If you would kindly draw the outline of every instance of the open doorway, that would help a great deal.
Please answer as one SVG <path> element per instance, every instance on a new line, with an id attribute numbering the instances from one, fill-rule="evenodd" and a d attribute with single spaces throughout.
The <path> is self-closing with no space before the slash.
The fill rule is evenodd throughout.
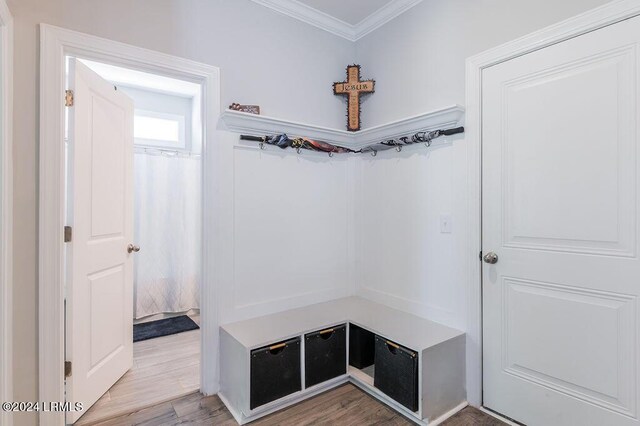
<path id="1" fill-rule="evenodd" d="M 217 294 L 220 277 L 214 272 L 220 269 L 221 248 L 213 232 L 218 229 L 222 205 L 218 201 L 220 168 L 218 164 L 220 145 L 215 143 L 218 137 L 216 129 L 220 111 L 220 71 L 217 67 L 86 34 L 40 23 L 40 104 L 39 243 L 39 308 L 39 346 L 47 349 L 39 352 L 39 401 L 64 401 L 71 404 L 78 402 L 69 392 L 65 377 L 67 363 L 65 345 L 65 252 L 69 244 L 63 242 L 63 228 L 68 224 L 65 217 L 66 191 L 64 183 L 65 168 L 64 115 L 65 74 L 67 56 L 86 59 L 200 84 L 203 126 L 202 171 L 203 205 L 202 284 L 200 289 L 201 325 L 200 390 L 205 395 L 212 395 L 218 391 L 218 339 Z M 39 413 L 39 423 L 44 426 L 64 424 L 69 414 L 58 410 Z M 74 364 L 71 369 L 71 377 L 78 377 L 78 370 Z M 132 321 L 133 304 L 126 319 Z M 105 82 L 114 91 L 114 85 Z M 133 225 L 130 236 L 133 241 Z"/>
<path id="2" fill-rule="evenodd" d="M 103 96 L 73 107 L 92 109 L 91 115 L 67 109 L 65 132 L 67 143 L 67 220 L 75 224 L 82 219 L 77 210 L 84 180 L 89 180 L 91 189 L 84 193 L 87 203 L 109 211 L 102 219 L 94 211 L 87 216 L 91 224 L 86 246 L 78 239 L 76 248 L 100 244 L 106 246 L 120 238 L 118 220 L 110 219 L 122 213 L 104 201 L 117 205 L 121 199 L 117 191 L 108 187 L 124 185 L 124 216 L 131 215 L 133 232 L 129 232 L 127 265 L 116 263 L 89 270 L 88 283 L 92 294 L 83 299 L 78 290 L 67 290 L 66 358 L 76 363 L 76 376 L 67 381 L 67 394 L 78 400 L 85 399 L 82 413 L 72 413 L 67 421 L 80 425 L 92 424 L 200 390 L 200 289 L 202 282 L 202 158 L 203 138 L 201 85 L 195 83 L 92 61 L 70 58 L 68 70 L 71 87 L 81 86 L 71 82 L 82 73 L 89 77 L 89 92 L 106 92 Z M 118 131 L 103 137 L 103 142 L 94 134 L 119 125 L 118 116 L 122 111 L 128 116 L 123 120 L 125 132 L 133 133 L 133 144 L 124 137 L 125 166 L 122 181 L 117 173 L 105 177 L 102 185 L 96 175 L 113 173 L 120 163 L 109 163 L 111 143 L 119 137 Z M 67 250 L 67 278 L 74 278 L 73 286 L 78 286 L 78 268 L 79 256 Z M 72 169 L 85 160 L 93 162 L 84 177 Z M 93 146 L 86 159 L 75 144 L 88 143 Z M 73 346 L 86 339 L 102 343 L 80 344 L 86 346 L 85 354 Z M 93 323 L 83 331 L 77 331 L 82 320 Z M 76 362 L 79 356 L 91 360 L 83 366 Z M 128 279 L 131 274 L 132 284 L 113 290 Z M 81 133 L 84 118 L 91 133 Z M 121 329 L 126 329 L 122 337 L 111 337 Z M 127 194 L 132 195 L 132 206 L 127 206 Z M 119 102 L 123 102 L 124 108 L 111 108 Z M 120 265 L 126 265 L 120 281 Z M 78 307 L 78 303 L 88 303 L 91 307 Z M 101 149 L 104 160 L 94 153 Z M 121 144 L 114 142 L 113 149 L 118 150 Z M 111 319 L 124 327 L 113 326 Z M 82 257 L 87 264 L 94 260 Z"/>

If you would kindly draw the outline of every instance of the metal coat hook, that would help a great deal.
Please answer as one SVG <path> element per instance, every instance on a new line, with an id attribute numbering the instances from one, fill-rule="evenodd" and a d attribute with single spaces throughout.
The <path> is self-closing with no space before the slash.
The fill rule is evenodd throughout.
<path id="1" fill-rule="evenodd" d="M 372 157 L 377 157 L 377 150 L 373 147 L 382 145 L 381 150 L 394 148 L 398 153 L 402 152 L 403 148 L 413 144 L 424 143 L 425 148 L 430 148 L 433 140 L 439 137 L 459 134 L 464 132 L 464 127 L 458 127 L 442 130 L 420 131 L 410 136 L 404 136 L 385 140 L 381 142 L 370 144 L 356 151 L 352 149 L 324 142 L 318 142 L 302 138 L 290 139 L 284 134 L 276 136 L 268 136 L 260 137 L 248 135 L 241 135 L 239 139 L 258 142 L 261 150 L 266 149 L 266 145 L 273 145 L 282 148 L 294 148 L 299 155 L 302 154 L 302 149 L 326 152 L 331 159 L 337 153 L 361 153 L 370 152 Z"/>

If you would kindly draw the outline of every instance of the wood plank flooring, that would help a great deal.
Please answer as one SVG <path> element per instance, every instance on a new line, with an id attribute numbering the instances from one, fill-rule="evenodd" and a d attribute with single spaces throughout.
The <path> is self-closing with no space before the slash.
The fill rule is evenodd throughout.
<path id="1" fill-rule="evenodd" d="M 256 426 L 350 425 L 382 425 L 397 426 L 412 425 L 413 423 L 353 385 L 347 384 L 251 423 Z M 100 423 L 99 426 L 124 426 L 143 425 L 147 426 L 196 425 L 237 426 L 237 424 L 229 412 L 217 396 L 205 397 L 196 392 L 189 395 Z M 446 426 L 500 426 L 504 423 L 472 407 L 468 407 L 442 424 Z"/>
<path id="2" fill-rule="evenodd" d="M 134 343 L 134 361 L 133 368 L 128 372 L 79 419 L 74 425 L 83 426 L 92 425 L 102 421 L 137 411 L 142 408 L 154 406 L 194 392 L 200 389 L 200 329 L 157 338 Z M 196 323 L 200 323 L 199 315 L 189 315 Z M 165 425 L 160 421 L 159 425 Z"/>

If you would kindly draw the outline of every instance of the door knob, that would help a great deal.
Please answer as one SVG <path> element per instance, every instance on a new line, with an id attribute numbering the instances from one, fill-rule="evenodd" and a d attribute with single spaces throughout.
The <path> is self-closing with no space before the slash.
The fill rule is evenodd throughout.
<path id="1" fill-rule="evenodd" d="M 490 264 L 496 264 L 498 261 L 498 256 L 497 254 L 493 252 L 488 252 L 483 258 L 484 262 Z"/>
<path id="2" fill-rule="evenodd" d="M 136 253 L 140 251 L 140 247 L 136 245 L 132 244 L 129 244 L 127 247 L 127 252 L 129 253 L 136 252 Z"/>

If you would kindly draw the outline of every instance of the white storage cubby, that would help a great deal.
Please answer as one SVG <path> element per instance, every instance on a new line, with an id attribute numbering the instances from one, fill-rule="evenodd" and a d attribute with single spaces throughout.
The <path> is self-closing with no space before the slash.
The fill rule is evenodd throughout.
<path id="1" fill-rule="evenodd" d="M 223 325 L 220 333 L 221 355 L 221 387 L 219 395 L 240 425 L 251 421 L 349 381 L 409 418 L 421 424 L 437 424 L 466 405 L 465 379 L 465 335 L 461 331 L 357 297 L 348 297 L 239 322 Z M 305 353 L 304 338 L 307 333 L 338 326 L 344 324 L 354 324 L 381 337 L 415 351 L 418 357 L 418 410 L 413 412 L 395 401 L 374 386 L 374 368 L 361 370 L 348 365 L 348 343 L 346 357 L 347 373 L 309 388 L 304 387 L 305 380 L 304 361 Z M 250 409 L 250 355 L 252 350 L 296 338 L 301 338 L 301 390 L 261 406 Z"/>

